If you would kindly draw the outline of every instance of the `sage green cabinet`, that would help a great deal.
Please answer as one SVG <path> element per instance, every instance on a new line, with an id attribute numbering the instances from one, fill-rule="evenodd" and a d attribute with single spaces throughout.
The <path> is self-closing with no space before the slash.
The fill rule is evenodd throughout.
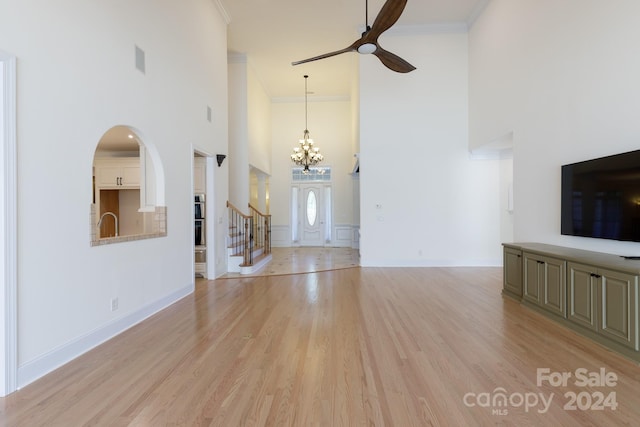
<path id="1" fill-rule="evenodd" d="M 538 305 L 541 305 L 541 301 L 540 296 L 542 287 L 541 283 L 544 279 L 544 262 L 534 256 L 529 255 L 525 255 L 523 263 L 524 273 L 523 272 L 524 280 L 524 292 L 523 297 L 525 300 Z"/>
<path id="2" fill-rule="evenodd" d="M 631 274 L 584 264 L 574 263 L 569 263 L 568 308 L 568 320 L 596 332 L 601 336 L 635 350 L 639 350 L 638 329 L 638 276 Z"/>
<path id="3" fill-rule="evenodd" d="M 598 300 L 597 295 L 598 284 L 597 275 L 593 266 L 586 265 L 570 262 L 568 265 L 568 302 L 567 319 L 572 322 L 594 331 L 598 330 L 597 315 L 597 304 Z"/>
<path id="4" fill-rule="evenodd" d="M 538 243 L 504 244 L 504 274 L 503 293 L 517 295 L 518 277 L 521 277 L 522 302 L 547 314 L 554 313 L 552 317 L 561 323 L 607 347 L 640 362 L 640 261 L 615 255 Z M 523 269 L 520 276 L 518 268 Z"/>
<path id="5" fill-rule="evenodd" d="M 524 262 L 523 261 L 524 271 L 524 292 L 523 299 L 561 317 L 566 318 L 566 261 L 561 259 L 551 257 L 533 253 L 523 252 Z"/>
<path id="6" fill-rule="evenodd" d="M 638 350 L 638 276 L 605 269 L 598 269 L 598 279 L 599 283 L 598 294 L 599 298 L 598 305 L 599 320 L 598 325 L 600 334 L 625 346 Z"/>
<path id="7" fill-rule="evenodd" d="M 523 280 L 522 275 L 522 251 L 514 248 L 504 247 L 503 254 L 503 293 L 510 295 L 519 299 L 521 298 L 523 293 L 522 284 Z"/>

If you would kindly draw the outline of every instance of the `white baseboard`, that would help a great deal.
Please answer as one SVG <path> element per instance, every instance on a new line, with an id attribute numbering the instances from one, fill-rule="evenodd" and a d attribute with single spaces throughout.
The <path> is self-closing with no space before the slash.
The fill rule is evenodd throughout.
<path id="1" fill-rule="evenodd" d="M 181 299 L 193 293 L 196 286 L 192 283 L 144 307 L 137 311 L 124 316 L 113 321 L 41 356 L 36 359 L 18 367 L 17 378 L 17 385 L 19 389 L 38 379 L 121 333 Z"/>

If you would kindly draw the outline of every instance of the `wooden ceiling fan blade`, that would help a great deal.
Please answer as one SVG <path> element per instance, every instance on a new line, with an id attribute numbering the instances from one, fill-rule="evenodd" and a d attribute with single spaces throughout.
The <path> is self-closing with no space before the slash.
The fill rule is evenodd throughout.
<path id="1" fill-rule="evenodd" d="M 379 35 L 394 25 L 398 20 L 402 14 L 406 6 L 407 0 L 387 0 L 378 14 L 370 30 L 367 35 L 369 39 L 377 39 Z"/>
<path id="2" fill-rule="evenodd" d="M 356 44 L 355 42 L 354 44 L 346 48 L 336 51 L 320 55 L 306 59 L 298 61 L 292 62 L 293 66 L 314 61 L 327 58 L 338 55 L 344 53 L 354 51 L 358 48 L 354 47 Z"/>
<path id="3" fill-rule="evenodd" d="M 379 46 L 373 53 L 386 67 L 394 71 L 401 73 L 407 73 L 412 71 L 416 69 L 415 67 L 403 59 L 396 55 L 390 52 L 385 50 Z"/>

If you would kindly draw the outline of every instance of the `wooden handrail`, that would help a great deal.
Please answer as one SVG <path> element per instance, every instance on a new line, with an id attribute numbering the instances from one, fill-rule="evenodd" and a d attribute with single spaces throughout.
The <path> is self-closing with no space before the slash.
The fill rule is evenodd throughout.
<path id="1" fill-rule="evenodd" d="M 245 218 L 251 218 L 251 215 L 243 214 L 241 210 L 228 201 L 226 203 L 227 208 L 230 208 L 234 210 L 241 216 Z"/>
<path id="2" fill-rule="evenodd" d="M 256 212 L 261 216 L 266 217 L 271 217 L 271 214 L 265 214 L 260 211 L 256 208 L 250 203 L 248 205 L 250 209 L 252 209 Z"/>

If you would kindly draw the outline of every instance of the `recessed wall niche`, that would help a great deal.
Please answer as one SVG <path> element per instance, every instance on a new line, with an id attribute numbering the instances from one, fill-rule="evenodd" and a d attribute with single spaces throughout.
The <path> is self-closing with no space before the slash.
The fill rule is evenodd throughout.
<path id="1" fill-rule="evenodd" d="M 98 142 L 93 158 L 92 197 L 90 212 L 90 242 L 94 246 L 166 236 L 166 207 L 160 205 L 159 201 L 163 200 L 164 184 L 163 169 L 154 147 L 147 142 L 143 142 L 140 132 L 129 126 L 117 125 L 106 131 Z"/>

